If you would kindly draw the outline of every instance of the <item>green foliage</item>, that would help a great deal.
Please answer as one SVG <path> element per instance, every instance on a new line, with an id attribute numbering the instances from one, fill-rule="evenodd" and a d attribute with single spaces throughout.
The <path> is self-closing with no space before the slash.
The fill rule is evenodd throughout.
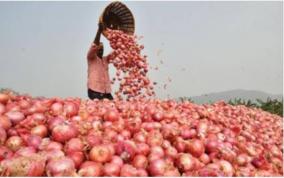
<path id="1" fill-rule="evenodd" d="M 179 97 L 178 100 L 179 101 L 181 102 L 188 101 L 192 103 L 195 102 L 189 97 Z"/>
<path id="2" fill-rule="evenodd" d="M 269 112 L 273 114 L 276 114 L 282 117 L 283 117 L 283 99 L 280 101 L 275 99 L 273 100 L 269 98 L 265 101 L 263 101 L 259 99 L 256 100 L 256 102 L 251 102 L 253 101 L 249 100 L 246 101 L 239 98 L 235 98 L 234 100 L 230 100 L 228 103 L 228 104 L 235 105 L 244 105 L 248 107 L 254 107 L 259 108 L 265 111 Z"/>

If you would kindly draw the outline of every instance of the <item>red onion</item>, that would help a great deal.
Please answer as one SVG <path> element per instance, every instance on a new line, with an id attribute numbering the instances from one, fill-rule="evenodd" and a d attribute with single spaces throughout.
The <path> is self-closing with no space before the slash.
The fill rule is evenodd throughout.
<path id="1" fill-rule="evenodd" d="M 104 174 L 104 176 L 106 176 L 113 177 L 113 176 L 117 177 L 121 174 L 120 173 L 121 166 L 117 164 L 113 163 L 106 163 L 104 166 L 103 170 Z"/>
<path id="2" fill-rule="evenodd" d="M 114 155 L 112 158 L 111 163 L 113 163 L 119 166 L 120 167 L 122 167 L 123 164 L 123 160 L 118 156 Z"/>
<path id="3" fill-rule="evenodd" d="M 5 104 L 7 103 L 10 98 L 9 95 L 2 93 L 0 93 L 0 103 Z"/>
<path id="4" fill-rule="evenodd" d="M 67 155 L 68 158 L 72 159 L 75 165 L 75 168 L 78 169 L 85 159 L 84 153 L 82 152 L 69 152 Z"/>
<path id="5" fill-rule="evenodd" d="M 9 149 L 7 147 L 3 146 L 0 145 L 0 162 L 5 159 L 8 159 L 12 157 L 13 156 L 13 152 Z"/>
<path id="6" fill-rule="evenodd" d="M 186 149 L 186 150 L 194 156 L 196 157 L 200 157 L 205 151 L 205 148 L 203 142 L 199 140 L 195 139 L 191 141 L 187 144 Z"/>
<path id="7" fill-rule="evenodd" d="M 64 150 L 66 153 L 77 152 L 83 151 L 84 147 L 84 145 L 82 141 L 78 138 L 73 138 L 69 140 L 65 145 Z"/>
<path id="8" fill-rule="evenodd" d="M 11 120 L 13 124 L 16 124 L 23 120 L 25 117 L 23 113 L 18 111 L 10 111 L 5 114 L 10 120 Z"/>
<path id="9" fill-rule="evenodd" d="M 42 138 L 36 135 L 30 135 L 27 140 L 27 145 L 35 148 L 35 149 L 39 148 L 40 145 L 42 141 Z"/>
<path id="10" fill-rule="evenodd" d="M 39 125 L 31 129 L 31 134 L 34 135 L 40 136 L 42 138 L 46 137 L 48 133 L 47 127 L 44 125 Z"/>
<path id="11" fill-rule="evenodd" d="M 114 110 L 108 110 L 104 115 L 104 119 L 107 121 L 112 121 L 113 122 L 118 120 L 119 116 L 118 112 Z"/>
<path id="12" fill-rule="evenodd" d="M 19 149 L 15 154 L 15 155 L 24 156 L 30 157 L 31 156 L 35 153 L 36 153 L 36 152 L 35 148 L 31 147 L 23 147 Z"/>
<path id="13" fill-rule="evenodd" d="M 176 169 L 170 169 L 166 171 L 163 175 L 163 176 L 168 177 L 180 177 L 180 171 L 179 173 L 178 169 L 174 168 Z"/>
<path id="14" fill-rule="evenodd" d="M 78 172 L 79 176 L 88 177 L 95 177 L 102 176 L 103 174 L 103 167 L 101 163 L 98 163 L 90 161 L 87 161 L 83 163 L 80 168 Z"/>
<path id="15" fill-rule="evenodd" d="M 52 103 L 50 110 L 51 108 L 51 113 L 56 116 L 59 115 L 61 115 L 63 112 L 63 105 L 60 103 L 54 103 L 53 105 Z"/>
<path id="16" fill-rule="evenodd" d="M 78 114 L 78 109 L 76 105 L 74 103 L 70 102 L 67 102 L 64 104 L 63 111 L 66 115 L 67 117 L 71 117 L 74 116 Z"/>
<path id="17" fill-rule="evenodd" d="M 144 169 L 138 169 L 137 172 L 137 176 L 140 177 L 148 177 L 148 174 L 146 170 Z"/>
<path id="18" fill-rule="evenodd" d="M 18 136 L 12 136 L 8 138 L 6 142 L 6 146 L 11 150 L 15 152 L 15 151 L 19 150 L 23 145 L 24 147 L 24 142 L 22 138 Z"/>
<path id="19" fill-rule="evenodd" d="M 52 141 L 48 143 L 45 149 L 48 150 L 62 150 L 63 149 L 63 145 L 61 143 Z"/>
<path id="20" fill-rule="evenodd" d="M 74 161 L 73 163 L 72 159 L 65 157 L 60 157 L 62 158 L 54 159 L 50 160 L 47 165 L 46 167 L 46 171 L 48 176 L 67 176 L 74 176 L 76 171 Z"/>
<path id="21" fill-rule="evenodd" d="M 6 130 L 9 130 L 7 129 L 11 128 L 12 124 L 8 117 L 3 115 L 0 115 L 0 127 L 1 127 Z"/>
<path id="22" fill-rule="evenodd" d="M 5 104 L 4 106 L 1 102 L 0 105 L 0 117 L 4 112 L 5 114 Z"/>
<path id="23" fill-rule="evenodd" d="M 161 159 L 156 159 L 158 160 L 155 160 L 151 162 L 150 163 L 148 168 L 149 170 L 150 175 L 153 176 L 162 176 L 165 172 L 167 168 L 167 164 L 165 160 Z"/>
<path id="24" fill-rule="evenodd" d="M 137 176 L 137 169 L 131 165 L 127 164 L 124 164 L 121 169 L 120 172 L 120 177 L 133 177 Z"/>
<path id="25" fill-rule="evenodd" d="M 64 123 L 65 124 L 61 124 L 56 126 L 52 129 L 52 138 L 56 141 L 64 143 L 65 142 L 71 139 L 72 138 L 73 138 L 77 137 L 78 133 L 78 130 L 74 126 L 70 124 Z"/>
<path id="26" fill-rule="evenodd" d="M 64 119 L 61 117 L 57 117 L 50 119 L 48 122 L 48 129 L 52 130 L 55 126 L 60 125 L 64 123 Z"/>
<path id="27" fill-rule="evenodd" d="M 148 165 L 148 161 L 146 156 L 142 155 L 136 155 L 133 160 L 132 163 L 132 165 L 138 169 L 146 169 Z"/>
<path id="28" fill-rule="evenodd" d="M 64 157 L 65 155 L 63 151 L 61 150 L 56 149 L 52 149 L 52 150 L 43 151 L 43 152 L 46 157 L 47 161 L 54 159 L 58 159 Z"/>
<path id="29" fill-rule="evenodd" d="M 3 145 L 5 142 L 7 138 L 7 134 L 5 130 L 1 127 L 0 128 L 0 145 Z"/>
<path id="30" fill-rule="evenodd" d="M 233 167 L 229 162 L 224 160 L 220 160 L 218 163 L 220 166 L 222 172 L 227 176 L 232 177 L 234 174 L 234 169 Z"/>
<path id="31" fill-rule="evenodd" d="M 80 175 L 78 176 L 89 177 L 98 177 L 103 175 L 103 167 L 101 163 L 97 163 L 92 161 L 87 161 L 83 163 L 80 168 L 78 174 Z"/>
<path id="32" fill-rule="evenodd" d="M 90 160 L 98 162 L 103 163 L 107 162 L 111 160 L 111 156 L 112 156 L 111 152 L 107 146 L 101 145 L 97 145 L 99 146 L 94 146 L 91 150 L 89 154 L 89 158 Z"/>
<path id="33" fill-rule="evenodd" d="M 177 166 L 180 170 L 184 172 L 189 171 L 191 171 L 195 169 L 195 163 L 196 165 L 194 158 L 189 154 L 181 153 L 183 154 L 179 154 L 176 162 Z"/>

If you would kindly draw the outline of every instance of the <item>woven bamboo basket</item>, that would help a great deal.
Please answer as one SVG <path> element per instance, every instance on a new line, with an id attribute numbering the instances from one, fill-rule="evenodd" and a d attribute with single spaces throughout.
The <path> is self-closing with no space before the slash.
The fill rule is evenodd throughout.
<path id="1" fill-rule="evenodd" d="M 133 35 L 135 30 L 135 22 L 133 14 L 127 6 L 121 2 L 116 1 L 111 3 L 104 9 L 104 10 L 101 15 L 99 21 L 104 24 L 107 28 L 118 30 L 121 30 L 126 33 L 130 35 Z"/>

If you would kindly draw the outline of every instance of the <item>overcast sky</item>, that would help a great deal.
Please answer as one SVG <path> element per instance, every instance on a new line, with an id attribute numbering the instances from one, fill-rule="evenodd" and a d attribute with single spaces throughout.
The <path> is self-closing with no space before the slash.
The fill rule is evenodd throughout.
<path id="1" fill-rule="evenodd" d="M 144 54 L 148 55 L 149 64 L 153 67 L 159 66 L 159 70 L 151 70 L 149 74 L 151 80 L 159 83 L 155 90 L 159 98 L 202 95 L 208 93 L 237 89 L 258 90 L 274 94 L 281 94 L 283 89 L 282 22 L 282 15 L 283 11 L 281 2 L 188 2 L 124 2 L 134 14 L 136 22 L 136 34 L 144 36 L 142 42 L 145 46 Z M 87 98 L 87 68 L 86 53 L 95 35 L 97 28 L 97 22 L 102 11 L 109 2 L 0 2 L 0 88 L 9 88 L 22 93 L 28 93 L 34 96 L 57 96 L 64 97 L 73 96 Z M 115 71 L 112 66 L 109 73 L 114 77 Z M 105 52 L 109 52 L 111 48 L 107 47 Z M 105 46 L 109 44 L 103 39 Z"/>

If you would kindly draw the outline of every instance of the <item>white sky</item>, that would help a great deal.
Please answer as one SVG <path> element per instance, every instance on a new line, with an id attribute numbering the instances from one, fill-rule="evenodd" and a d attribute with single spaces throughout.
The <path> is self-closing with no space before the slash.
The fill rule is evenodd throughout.
<path id="1" fill-rule="evenodd" d="M 274 94 L 282 94 L 283 86 L 283 33 L 282 2 L 124 2 L 134 14 L 136 22 L 136 34 L 144 36 L 142 42 L 145 46 L 144 54 L 149 55 L 148 59 L 152 67 L 159 66 L 159 70 L 153 70 L 148 74 L 152 80 L 158 82 L 156 89 L 159 98 L 189 96 L 194 96 L 214 92 L 238 89 L 258 90 Z M 0 2 L 0 19 L 1 23 L 0 34 L 0 88 L 10 88 L 22 93 L 28 93 L 34 96 L 59 96 L 64 97 L 73 96 L 87 98 L 87 72 L 86 53 L 95 35 L 97 28 L 97 22 L 102 11 L 109 2 Z M 109 73 L 113 76 L 115 72 L 112 66 Z M 168 85 L 166 90 L 162 89 L 164 84 Z M 169 76 L 173 82 L 167 82 Z M 105 39 L 103 44 L 108 45 Z M 108 47 L 105 52 L 111 51 Z M 165 64 L 160 64 L 161 59 Z"/>

